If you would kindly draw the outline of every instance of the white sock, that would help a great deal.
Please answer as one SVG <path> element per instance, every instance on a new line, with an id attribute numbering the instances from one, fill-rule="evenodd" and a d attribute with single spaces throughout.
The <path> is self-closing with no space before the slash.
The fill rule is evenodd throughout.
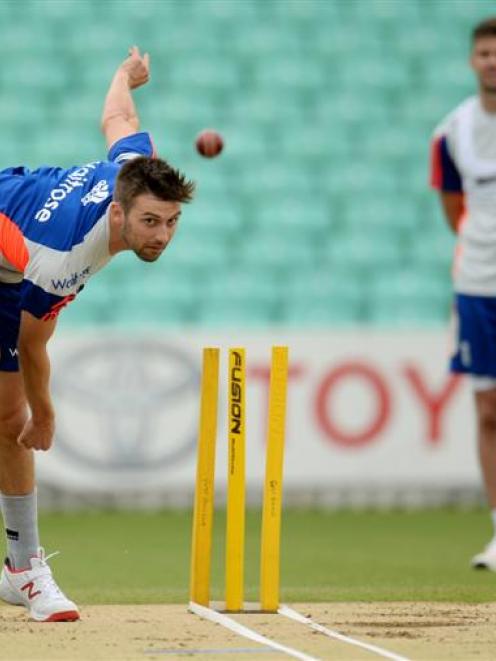
<path id="1" fill-rule="evenodd" d="M 8 496 L 0 493 L 0 503 L 3 516 L 7 545 L 7 555 L 13 568 L 30 568 L 30 558 L 36 555 L 39 544 L 37 517 L 36 489 L 33 493 L 23 496 Z"/>

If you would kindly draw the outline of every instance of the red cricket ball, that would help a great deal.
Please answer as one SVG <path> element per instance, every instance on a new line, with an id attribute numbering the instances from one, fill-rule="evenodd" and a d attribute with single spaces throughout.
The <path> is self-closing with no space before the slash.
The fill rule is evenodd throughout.
<path id="1" fill-rule="evenodd" d="M 216 131 L 212 129 L 205 129 L 196 137 L 196 146 L 197 150 L 203 157 L 210 158 L 216 157 L 221 153 L 224 144 L 221 135 Z"/>

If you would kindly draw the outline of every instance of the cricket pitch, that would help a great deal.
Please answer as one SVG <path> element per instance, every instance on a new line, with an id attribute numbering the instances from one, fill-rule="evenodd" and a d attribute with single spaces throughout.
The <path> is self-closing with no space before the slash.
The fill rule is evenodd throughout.
<path id="1" fill-rule="evenodd" d="M 23 608 L 0 605 L 0 659 L 31 661 L 87 661 L 113 660 L 126 661 L 193 658 L 200 659 L 256 659 L 260 661 L 288 658 L 189 613 L 184 605 L 99 605 L 83 607 L 81 622 L 40 624 L 29 622 Z M 475 604 L 402 602 L 336 603 L 293 604 L 297 610 L 333 630 L 414 660 L 484 661 L 493 658 L 496 647 L 496 603 Z M 380 658 L 375 654 L 309 631 L 304 626 L 276 615 L 258 614 L 234 615 L 238 621 L 272 639 L 319 659 L 338 659 L 345 661 Z"/>

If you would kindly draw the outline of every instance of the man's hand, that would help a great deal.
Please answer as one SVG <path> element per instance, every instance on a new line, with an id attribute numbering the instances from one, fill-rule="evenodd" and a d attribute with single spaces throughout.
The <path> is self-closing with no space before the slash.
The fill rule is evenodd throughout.
<path id="1" fill-rule="evenodd" d="M 27 449 L 48 450 L 51 444 L 55 426 L 54 422 L 55 416 L 49 388 L 50 370 L 50 363 L 47 351 L 47 344 L 55 330 L 56 322 L 56 317 L 45 321 L 37 318 L 25 310 L 21 311 L 21 319 L 18 343 L 20 363 L 26 397 L 32 416 L 27 423 L 16 441 Z"/>
<path id="2" fill-rule="evenodd" d="M 22 431 L 17 440 L 18 444 L 27 449 L 30 449 L 46 451 L 51 447 L 55 429 L 54 418 L 52 417 L 48 417 L 42 420 L 34 422 L 32 418 L 27 421 Z"/>
<path id="3" fill-rule="evenodd" d="M 137 46 L 134 46 L 129 49 L 129 57 L 120 65 L 119 69 L 127 74 L 128 78 L 129 88 L 133 90 L 145 84 L 149 81 L 150 73 L 149 53 L 145 53 L 142 57 Z"/>

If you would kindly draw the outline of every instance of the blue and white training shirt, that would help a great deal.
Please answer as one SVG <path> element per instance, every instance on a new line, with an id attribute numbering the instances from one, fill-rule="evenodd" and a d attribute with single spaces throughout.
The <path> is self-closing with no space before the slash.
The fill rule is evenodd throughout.
<path id="1" fill-rule="evenodd" d="M 97 161 L 67 169 L 46 166 L 33 170 L 20 166 L 0 171 L 0 283 L 21 283 L 21 308 L 40 318 L 49 319 L 55 317 L 63 306 L 70 302 L 82 288 L 87 280 L 110 260 L 108 208 L 111 202 L 118 172 L 123 163 L 139 155 L 154 156 L 154 146 L 148 133 L 137 133 L 115 142 L 109 152 L 107 161 Z"/>

